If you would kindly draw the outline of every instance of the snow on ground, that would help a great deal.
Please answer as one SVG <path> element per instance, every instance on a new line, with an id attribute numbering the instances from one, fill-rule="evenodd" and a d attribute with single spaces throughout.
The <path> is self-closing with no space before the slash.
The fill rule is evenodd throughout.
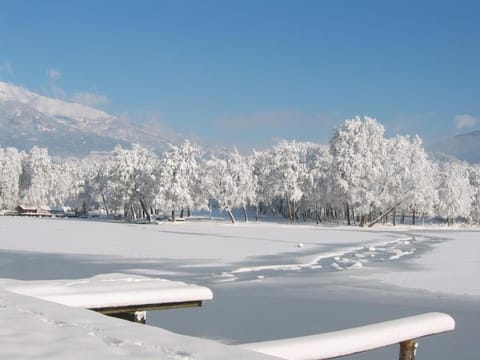
<path id="1" fill-rule="evenodd" d="M 179 280 L 211 287 L 215 298 L 199 309 L 150 312 L 146 322 L 185 334 L 218 339 L 228 343 L 260 341 L 291 336 L 302 336 L 432 311 L 450 311 L 459 322 L 455 333 L 433 337 L 441 340 L 428 340 L 421 353 L 437 359 L 447 359 L 454 355 L 463 359 L 476 359 L 477 334 L 480 330 L 474 319 L 480 315 L 480 252 L 479 231 L 422 227 L 378 227 L 373 229 L 339 226 L 296 225 L 267 223 L 231 224 L 219 221 L 164 223 L 157 225 L 140 225 L 64 219 L 39 219 L 0 217 L 0 277 L 28 280 L 53 279 L 77 279 L 104 273 L 118 272 Z M 13 309 L 19 297 L 2 293 L 0 299 L 10 305 L 0 305 L 0 309 Z M 379 359 L 387 357 L 383 351 L 354 359 Z M 39 324 L 20 323 L 15 331 L 21 333 L 21 325 L 32 329 Z M 11 320 L 11 311 L 5 311 L 1 317 L 2 322 Z M 125 331 L 123 343 L 129 342 Z"/>
<path id="2" fill-rule="evenodd" d="M 435 245 L 433 251 L 427 252 L 420 257 L 416 257 L 410 261 L 410 268 L 393 269 L 388 272 L 372 272 L 369 278 L 389 284 L 406 288 L 426 290 L 433 292 L 459 295 L 480 296 L 480 231 L 460 231 L 455 233 L 449 232 L 427 232 L 429 237 L 447 240 Z"/>
<path id="3" fill-rule="evenodd" d="M 177 259 L 194 259 L 208 265 L 222 265 L 243 261 L 250 257 L 254 257 L 290 253 L 301 255 L 300 263 L 316 262 L 305 255 L 306 251 L 314 249 L 322 252 L 323 256 L 332 256 L 327 250 L 333 247 L 361 247 L 365 244 L 379 244 L 391 239 L 393 235 L 358 231 L 353 233 L 346 228 L 342 229 L 336 228 L 332 229 L 310 225 L 300 226 L 291 226 L 287 224 L 253 223 L 232 225 L 225 222 L 196 222 L 162 223 L 158 225 L 144 225 L 60 219 L 44 219 L 9 217 L 1 217 L 0 222 L 0 230 L 2 235 L 1 248 L 7 250 L 62 254 L 115 256 L 148 259 L 162 258 Z M 305 245 L 301 248 L 297 247 L 298 240 Z"/>
<path id="4" fill-rule="evenodd" d="M 173 359 L 178 360 L 211 359 L 225 360 L 225 354 L 232 359 L 268 360 L 273 358 L 212 341 L 179 335 L 156 327 L 146 326 L 109 317 L 88 310 L 70 307 L 10 292 L 0 289 L 0 336 L 2 343 L 0 350 L 0 358 L 5 359 L 140 359 Z"/>

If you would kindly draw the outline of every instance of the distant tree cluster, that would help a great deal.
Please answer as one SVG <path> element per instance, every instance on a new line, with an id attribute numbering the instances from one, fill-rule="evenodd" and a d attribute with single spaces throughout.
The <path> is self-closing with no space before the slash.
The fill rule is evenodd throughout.
<path id="1" fill-rule="evenodd" d="M 205 155 L 200 148 L 186 140 L 181 146 L 173 145 L 161 157 L 137 144 L 126 150 L 119 146 L 106 156 L 52 161 L 46 148 L 34 147 L 28 154 L 12 148 L 0 148 L 0 209 L 12 209 L 21 204 L 33 206 L 48 205 L 69 205 L 79 210 L 100 209 L 107 214 L 114 214 L 135 220 L 141 217 L 151 220 L 154 215 L 166 213 L 174 220 L 178 216 L 190 215 L 191 210 L 208 210 L 217 207 L 227 212 L 232 222 L 236 222 L 232 209 L 242 209 L 247 222 L 247 207 L 254 207 L 259 214 L 283 215 L 292 222 L 312 219 L 317 222 L 341 221 L 362 226 L 389 221 L 403 221 L 408 214 L 414 223 L 416 218 L 426 215 L 441 217 L 450 224 L 456 219 L 469 222 L 480 222 L 480 167 L 455 160 L 436 162 L 429 160 L 419 137 L 410 138 L 405 136 L 384 137 L 384 127 L 374 119 L 354 117 L 334 131 L 328 147 L 309 142 L 282 141 L 268 150 L 255 152 L 245 156 L 236 151 Z"/>

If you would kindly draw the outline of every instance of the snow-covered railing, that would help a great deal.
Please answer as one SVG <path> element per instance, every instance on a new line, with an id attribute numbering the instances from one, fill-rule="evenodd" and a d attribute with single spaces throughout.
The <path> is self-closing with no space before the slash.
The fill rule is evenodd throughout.
<path id="1" fill-rule="evenodd" d="M 455 320 L 450 316 L 443 313 L 427 313 L 425 314 L 353 328 L 316 335 L 238 345 L 244 348 L 288 360 L 317 360 L 334 358 L 371 350 L 396 344 L 400 344 L 400 360 L 414 360 L 417 346 L 416 339 L 453 330 L 455 326 Z"/>

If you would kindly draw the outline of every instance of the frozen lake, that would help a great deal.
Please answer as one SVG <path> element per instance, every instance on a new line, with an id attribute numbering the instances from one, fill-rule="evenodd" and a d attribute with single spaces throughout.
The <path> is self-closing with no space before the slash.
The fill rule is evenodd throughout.
<path id="1" fill-rule="evenodd" d="M 69 220 L 51 220 L 0 218 L 1 239 L 0 262 L 0 278 L 29 279 L 81 278 L 109 272 L 122 272 L 160 277 L 208 286 L 214 291 L 214 299 L 198 309 L 148 312 L 147 323 L 180 333 L 214 339 L 227 343 L 249 342 L 319 333 L 433 311 L 450 313 L 458 323 L 454 332 L 421 340 L 418 356 L 427 359 L 477 359 L 476 351 L 480 330 L 478 320 L 480 313 L 478 270 L 480 257 L 478 247 L 479 231 L 410 228 L 366 230 L 346 227 L 322 227 L 307 225 L 251 224 L 200 223 L 164 224 L 158 226 L 114 224 Z M 374 359 L 397 358 L 397 346 L 351 357 L 357 359 Z"/>

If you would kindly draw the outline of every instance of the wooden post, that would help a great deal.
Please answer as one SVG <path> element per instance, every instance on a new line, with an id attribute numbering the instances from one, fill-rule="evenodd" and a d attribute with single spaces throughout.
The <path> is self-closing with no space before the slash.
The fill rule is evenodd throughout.
<path id="1" fill-rule="evenodd" d="M 146 311 L 134 311 L 132 312 L 123 312 L 107 314 L 109 316 L 126 320 L 133 322 L 144 324 L 146 323 Z"/>
<path id="2" fill-rule="evenodd" d="M 412 340 L 408 340 L 400 343 L 400 347 L 399 360 L 415 360 L 417 347 L 418 347 L 418 343 L 413 339 Z"/>

